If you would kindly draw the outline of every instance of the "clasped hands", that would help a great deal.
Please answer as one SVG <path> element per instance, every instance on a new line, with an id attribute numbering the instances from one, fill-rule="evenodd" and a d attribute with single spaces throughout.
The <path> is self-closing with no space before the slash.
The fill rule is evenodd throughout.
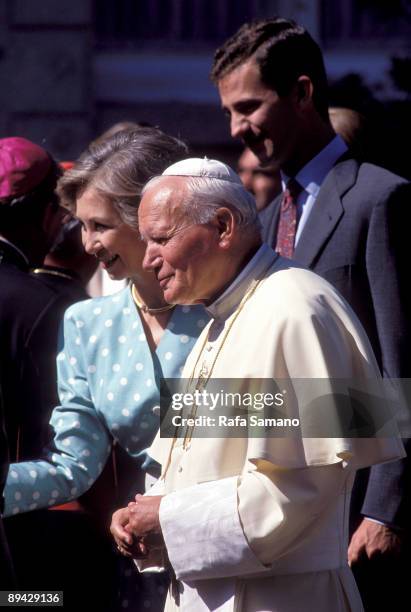
<path id="1" fill-rule="evenodd" d="M 164 545 L 159 517 L 159 511 L 161 500 L 163 496 L 145 496 L 137 494 L 134 502 L 130 502 L 127 507 L 119 509 L 113 514 L 110 529 L 112 535 L 117 545 L 118 550 L 125 556 L 141 559 L 146 558 L 150 550 L 163 547 Z"/>

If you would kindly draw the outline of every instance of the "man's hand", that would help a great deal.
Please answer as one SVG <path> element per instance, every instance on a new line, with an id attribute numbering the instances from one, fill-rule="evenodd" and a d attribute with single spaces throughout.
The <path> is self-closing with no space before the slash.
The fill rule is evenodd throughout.
<path id="1" fill-rule="evenodd" d="M 364 518 L 353 535 L 348 550 L 348 561 L 350 566 L 359 561 L 364 555 L 370 559 L 376 558 L 380 555 L 395 555 L 399 553 L 401 548 L 401 539 L 394 531 L 387 526 L 375 522 L 366 518 Z"/>
<path id="2" fill-rule="evenodd" d="M 159 517 L 159 510 L 161 501 L 163 496 L 148 496 L 136 495 L 134 504 L 129 504 L 128 509 L 128 521 L 124 528 L 127 533 L 139 539 L 143 538 L 145 542 L 148 542 L 150 547 L 163 536 L 162 535 Z"/>
<path id="3" fill-rule="evenodd" d="M 135 539 L 126 529 L 129 522 L 130 508 L 136 504 L 132 502 L 125 508 L 120 509 L 113 514 L 110 529 L 112 535 L 117 545 L 117 547 L 120 553 L 127 557 L 144 558 L 147 554 L 147 549 L 143 541 Z"/>

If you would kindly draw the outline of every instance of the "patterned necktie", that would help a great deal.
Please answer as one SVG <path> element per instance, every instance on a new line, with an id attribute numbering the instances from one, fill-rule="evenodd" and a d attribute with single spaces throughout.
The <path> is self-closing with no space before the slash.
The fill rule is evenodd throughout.
<path id="1" fill-rule="evenodd" d="M 280 218 L 277 235 L 277 240 L 275 249 L 282 257 L 292 258 L 294 253 L 294 245 L 297 226 L 297 208 L 296 203 L 298 196 L 302 190 L 301 185 L 293 178 L 288 181 L 286 190 L 284 191 L 281 203 Z"/>

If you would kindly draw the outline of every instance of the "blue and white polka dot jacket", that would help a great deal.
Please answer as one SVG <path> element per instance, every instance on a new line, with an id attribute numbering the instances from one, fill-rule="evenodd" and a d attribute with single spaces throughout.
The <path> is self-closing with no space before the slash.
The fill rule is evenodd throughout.
<path id="1" fill-rule="evenodd" d="M 54 440 L 42 459 L 11 464 L 4 493 L 6 516 L 63 503 L 82 495 L 95 481 L 106 463 L 114 439 L 134 458 L 142 460 L 159 426 L 159 385 L 161 378 L 179 377 L 186 358 L 199 334 L 208 321 L 208 315 L 202 307 L 176 307 L 154 355 L 150 351 L 139 315 L 132 299 L 130 289 L 126 288 L 117 294 L 80 302 L 70 307 L 65 314 L 63 346 L 57 357 L 60 406 L 54 409 L 50 423 L 54 431 Z"/>

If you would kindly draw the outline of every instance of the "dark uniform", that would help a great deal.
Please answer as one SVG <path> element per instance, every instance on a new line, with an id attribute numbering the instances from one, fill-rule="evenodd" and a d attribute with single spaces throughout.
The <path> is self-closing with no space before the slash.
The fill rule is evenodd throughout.
<path id="1" fill-rule="evenodd" d="M 68 303 L 66 298 L 30 275 L 28 265 L 23 256 L 16 248 L 0 239 L 0 372 L 5 412 L 5 423 L 9 444 L 10 461 L 38 458 L 47 439 L 47 426 L 51 411 L 57 403 L 55 362 L 59 324 Z"/>
<path id="2" fill-rule="evenodd" d="M 65 297 L 68 305 L 87 299 L 90 297 L 86 291 L 80 279 L 74 271 L 53 266 L 44 265 L 31 271 L 32 275 L 46 285 L 59 293 L 62 298 Z"/>
<path id="3" fill-rule="evenodd" d="M 9 440 L 11 462 L 39 458 L 43 448 L 53 435 L 48 426 L 51 410 L 58 404 L 55 361 L 58 348 L 59 329 L 65 309 L 74 302 L 89 296 L 76 283 L 55 274 L 52 281 L 41 274 L 30 274 L 27 263 L 18 250 L 0 239 L 0 285 L 3 289 L 0 294 L 0 356 L 6 426 Z M 108 543 L 93 517 L 73 502 L 56 510 L 37 510 L 26 514 L 5 519 L 5 526 L 15 567 L 19 589 L 64 590 L 65 610 L 76 610 L 81 603 L 94 604 L 103 612 L 112 608 L 114 569 Z M 79 546 L 84 553 L 79 555 Z"/>
<path id="4" fill-rule="evenodd" d="M 0 590 L 11 589 L 15 587 L 11 558 L 1 516 L 3 509 L 3 503 L 2 492 L 7 474 L 8 462 L 8 451 L 7 440 L 4 425 L 4 415 L 1 388 L 0 390 Z"/>

